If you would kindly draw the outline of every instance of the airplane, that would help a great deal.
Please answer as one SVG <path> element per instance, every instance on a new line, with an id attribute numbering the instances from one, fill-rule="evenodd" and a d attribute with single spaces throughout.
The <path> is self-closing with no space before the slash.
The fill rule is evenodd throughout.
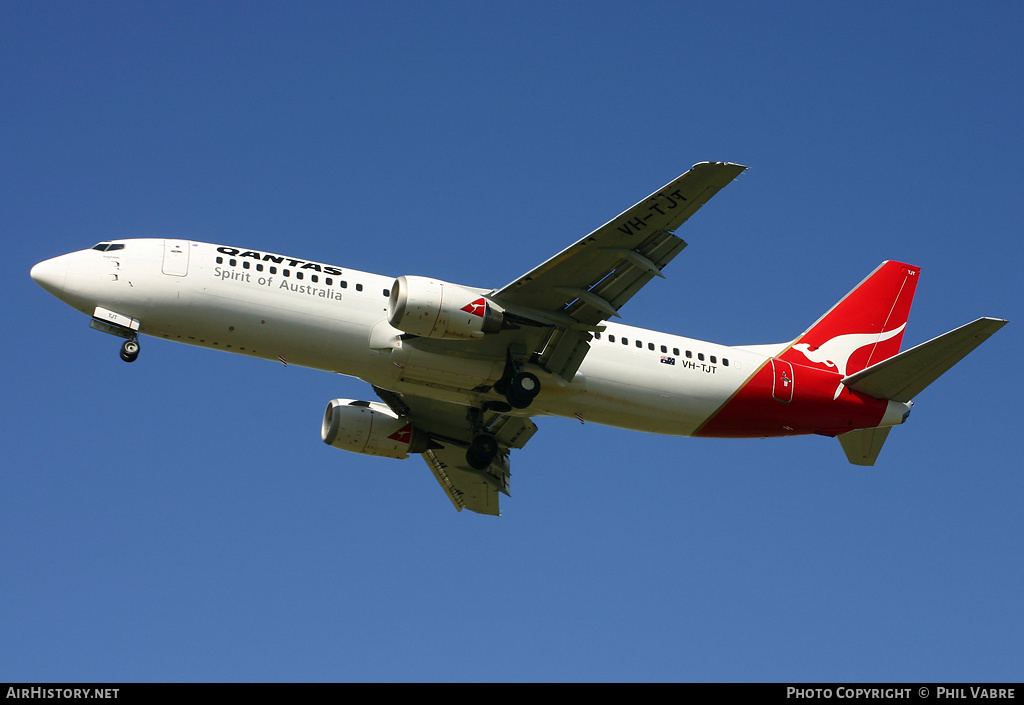
<path id="1" fill-rule="evenodd" d="M 687 246 L 674 231 L 747 167 L 729 162 L 702 162 L 539 266 L 499 289 L 481 289 L 414 275 L 390 277 L 257 250 L 176 239 L 115 239 L 35 264 L 30 276 L 47 291 L 91 318 L 91 327 L 124 339 L 119 355 L 128 363 L 138 359 L 140 334 L 355 377 L 370 383 L 380 401 L 330 400 L 321 423 L 321 438 L 328 445 L 353 452 L 399 459 L 419 453 L 456 509 L 498 516 L 500 495 L 510 492 L 510 451 L 523 448 L 537 430 L 533 418 L 551 415 L 660 434 L 703 437 L 771 437 L 815 434 L 837 438 L 851 464 L 873 465 L 892 427 L 906 421 L 916 395 L 1008 321 L 983 317 L 913 348 L 899 352 L 921 269 L 906 263 L 885 261 L 795 340 L 777 344 L 728 346 L 617 323 L 621 307 Z"/>

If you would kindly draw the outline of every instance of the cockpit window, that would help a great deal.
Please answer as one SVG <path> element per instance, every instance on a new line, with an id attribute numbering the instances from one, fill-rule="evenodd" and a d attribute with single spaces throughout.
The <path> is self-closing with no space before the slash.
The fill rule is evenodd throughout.
<path id="1" fill-rule="evenodd" d="M 93 250 L 104 251 L 111 251 L 124 249 L 125 245 L 122 243 L 99 243 L 92 248 Z"/>

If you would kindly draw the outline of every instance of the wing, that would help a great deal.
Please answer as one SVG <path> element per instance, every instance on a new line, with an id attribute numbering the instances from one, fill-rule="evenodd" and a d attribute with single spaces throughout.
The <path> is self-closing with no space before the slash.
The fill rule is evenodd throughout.
<path id="1" fill-rule="evenodd" d="M 482 412 L 467 406 L 420 397 L 399 394 L 375 387 L 376 394 L 395 412 L 410 419 L 416 427 L 427 432 L 431 440 L 431 448 L 422 454 L 428 466 L 457 510 L 467 509 L 481 514 L 500 515 L 499 494 L 509 494 L 510 486 L 509 450 L 522 448 L 538 429 L 529 419 L 495 412 Z M 499 446 L 498 456 L 485 471 L 476 470 L 466 461 L 466 450 L 474 436 L 485 430 L 497 439 Z"/>
<path id="2" fill-rule="evenodd" d="M 618 310 L 654 276 L 662 276 L 661 271 L 687 244 L 672 233 L 716 193 L 747 168 L 738 164 L 704 161 L 549 260 L 491 295 L 496 302 L 515 315 L 552 326 L 550 334 L 537 351 L 534 362 L 570 381 L 589 348 L 589 333 L 598 329 L 598 323 L 618 315 Z"/>
<path id="3" fill-rule="evenodd" d="M 674 233 L 692 214 L 745 169 L 741 164 L 701 163 L 546 262 L 488 297 L 504 309 L 512 325 L 493 337 L 472 341 L 413 338 L 408 343 L 435 354 L 489 361 L 500 366 L 502 361 L 534 364 L 566 381 L 571 381 L 589 348 L 590 332 L 601 330 L 599 323 L 617 314 L 620 308 L 686 246 Z M 484 514 L 499 515 L 499 494 L 509 494 L 509 450 L 523 447 L 536 431 L 536 426 L 527 418 L 488 409 L 493 400 L 478 406 L 467 406 L 423 397 L 397 393 L 374 387 L 381 399 L 398 414 L 407 418 L 430 436 L 430 448 L 423 453 L 425 461 L 457 510 L 467 509 Z M 476 436 L 491 435 L 498 441 L 498 454 L 487 470 L 475 470 L 466 459 L 466 450 Z"/>
<path id="4" fill-rule="evenodd" d="M 567 313 L 581 323 L 593 325 L 617 314 L 618 309 L 685 247 L 685 243 L 672 233 L 706 202 L 747 168 L 738 164 L 705 162 L 701 163 L 552 258 L 495 293 L 492 298 L 503 304 L 524 306 L 547 311 Z"/>

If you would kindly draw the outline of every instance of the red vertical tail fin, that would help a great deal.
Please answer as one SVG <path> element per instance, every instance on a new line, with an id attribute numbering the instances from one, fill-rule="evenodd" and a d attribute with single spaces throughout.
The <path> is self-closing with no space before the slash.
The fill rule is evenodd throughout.
<path id="1" fill-rule="evenodd" d="M 800 336 L 779 358 L 790 362 L 835 371 L 844 376 L 849 375 L 888 358 L 898 353 L 919 277 L 919 267 L 898 262 L 886 261 Z"/>

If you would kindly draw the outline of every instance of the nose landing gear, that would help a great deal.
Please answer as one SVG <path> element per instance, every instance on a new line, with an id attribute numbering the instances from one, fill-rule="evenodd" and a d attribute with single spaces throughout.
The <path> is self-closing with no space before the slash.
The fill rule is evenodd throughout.
<path id="1" fill-rule="evenodd" d="M 140 327 L 140 323 L 138 319 L 97 306 L 90 323 L 90 327 L 105 333 L 125 339 L 121 347 L 120 354 L 122 360 L 129 363 L 136 360 L 140 351 L 140 346 L 138 340 L 138 331 Z"/>
<path id="2" fill-rule="evenodd" d="M 122 345 L 120 352 L 120 356 L 123 361 L 130 363 L 136 360 L 140 351 L 140 346 L 137 339 L 127 339 Z"/>

